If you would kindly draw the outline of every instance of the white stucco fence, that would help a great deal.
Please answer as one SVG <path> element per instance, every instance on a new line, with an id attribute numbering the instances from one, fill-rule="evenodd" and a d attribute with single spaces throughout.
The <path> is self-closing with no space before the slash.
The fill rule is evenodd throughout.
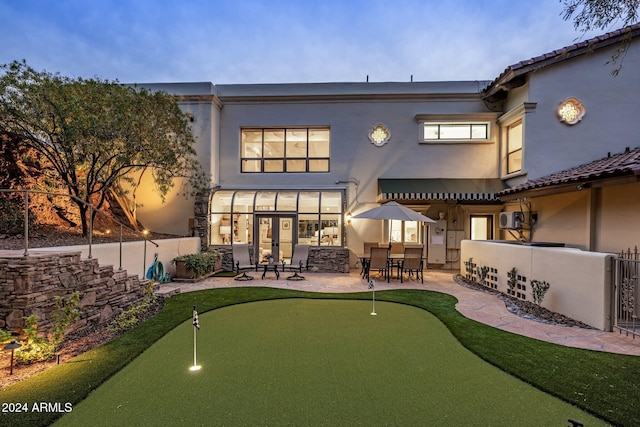
<path id="1" fill-rule="evenodd" d="M 169 271 L 173 275 L 175 268 L 171 262 L 176 256 L 200 252 L 200 237 L 188 237 L 182 238 L 155 240 L 157 247 L 152 243 L 146 242 L 146 258 L 145 254 L 145 241 L 122 242 L 122 259 L 121 263 L 122 269 L 133 275 L 144 277 L 146 272 L 153 262 L 155 253 L 157 253 L 159 261 L 162 262 L 165 272 Z M 116 271 L 120 264 L 120 243 L 109 243 L 107 244 L 93 244 L 91 250 L 92 258 L 98 259 L 100 265 L 112 265 Z M 87 244 L 79 246 L 69 246 L 31 249 L 30 251 L 36 252 L 81 252 L 81 258 L 89 258 L 89 248 Z"/>
<path id="2" fill-rule="evenodd" d="M 572 248 L 530 246 L 498 242 L 463 240 L 461 247 L 461 275 L 466 275 L 464 262 L 472 258 L 474 263 L 479 267 L 485 266 L 497 269 L 497 290 L 506 294 L 508 289 L 508 272 L 516 268 L 519 275 L 526 277 L 526 300 L 533 301 L 531 286 L 531 280 L 547 281 L 550 287 L 544 298 L 542 306 L 548 309 L 602 330 L 610 330 L 612 273 L 614 256 L 610 254 L 584 251 Z"/>

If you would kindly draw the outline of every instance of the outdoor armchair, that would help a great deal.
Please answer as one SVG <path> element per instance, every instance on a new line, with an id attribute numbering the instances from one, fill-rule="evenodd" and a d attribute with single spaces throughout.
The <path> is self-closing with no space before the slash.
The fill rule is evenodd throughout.
<path id="1" fill-rule="evenodd" d="M 376 270 L 384 276 L 389 283 L 391 273 L 390 269 L 389 254 L 389 248 L 375 247 L 370 247 L 370 255 L 367 268 L 366 279 L 369 280 L 370 274 L 372 270 Z"/>
<path id="2" fill-rule="evenodd" d="M 367 268 L 369 260 L 370 252 L 371 247 L 379 247 L 379 243 L 377 242 L 363 242 L 363 248 L 364 248 L 361 259 L 361 275 L 363 278 L 366 277 L 367 272 Z"/>
<path id="3" fill-rule="evenodd" d="M 289 265 L 283 265 L 283 271 L 287 269 L 295 271 L 294 275 L 287 277 L 287 280 L 302 280 L 305 278 L 297 273 L 301 273 L 303 269 L 308 270 L 308 265 L 309 251 L 310 245 L 296 244 L 294 247 L 293 254 Z"/>
<path id="4" fill-rule="evenodd" d="M 416 279 L 420 279 L 422 284 L 424 283 L 423 276 L 423 270 L 422 247 L 407 247 L 404 251 L 404 257 L 401 262 L 399 266 L 399 274 L 402 284 L 403 280 L 403 272 L 408 272 L 411 276 L 415 271 L 416 275 Z"/>
<path id="5" fill-rule="evenodd" d="M 246 270 L 252 270 L 257 271 L 257 265 L 252 262 L 248 244 L 233 244 L 232 247 L 232 251 L 233 261 L 237 275 L 234 279 L 237 280 L 253 280 L 253 277 L 246 274 Z"/>

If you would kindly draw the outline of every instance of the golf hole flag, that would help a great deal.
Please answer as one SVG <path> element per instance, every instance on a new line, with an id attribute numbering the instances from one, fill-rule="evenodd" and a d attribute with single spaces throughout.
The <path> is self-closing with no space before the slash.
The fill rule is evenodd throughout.
<path id="1" fill-rule="evenodd" d="M 197 349 L 196 338 L 197 332 L 200 328 L 197 309 L 194 304 L 192 313 L 193 321 L 193 327 L 194 325 L 193 332 L 193 347 L 194 361 L 193 366 L 189 369 L 192 371 L 198 371 L 201 367 L 197 365 L 196 354 Z"/>
<path id="2" fill-rule="evenodd" d="M 200 326 L 198 317 L 198 313 L 194 305 L 193 314 L 193 325 L 196 329 L 200 329 Z"/>

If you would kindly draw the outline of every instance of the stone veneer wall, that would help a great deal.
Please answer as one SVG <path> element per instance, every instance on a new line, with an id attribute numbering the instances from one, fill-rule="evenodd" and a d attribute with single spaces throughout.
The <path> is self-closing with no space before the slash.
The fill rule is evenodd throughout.
<path id="1" fill-rule="evenodd" d="M 309 270 L 313 272 L 332 273 L 349 273 L 349 250 L 345 248 L 331 247 L 311 247 L 309 253 Z M 222 263 L 222 268 L 225 272 L 234 270 L 232 258 L 232 248 L 228 245 L 223 246 L 212 246 L 209 248 L 218 250 L 223 254 Z M 250 252 L 253 250 L 250 246 Z"/>
<path id="2" fill-rule="evenodd" d="M 25 257 L 10 257 L 0 258 L 0 327 L 19 333 L 24 325 L 23 318 L 33 313 L 37 314 L 39 331 L 48 331 L 51 326 L 51 314 L 55 307 L 55 296 L 60 296 L 65 300 L 76 290 L 80 292 L 79 308 L 82 312 L 80 320 L 70 328 L 74 332 L 107 322 L 142 299 L 149 281 L 139 279 L 136 275 L 130 276 L 125 270 L 114 271 L 112 266 L 100 266 L 97 259 L 81 259 L 80 253 L 42 253 Z"/>
<path id="3" fill-rule="evenodd" d="M 209 244 L 210 239 L 209 232 L 209 200 L 210 194 L 208 193 L 204 194 L 200 193 L 195 197 L 194 206 L 194 226 L 193 235 L 201 238 L 201 250 L 205 252 Z"/>

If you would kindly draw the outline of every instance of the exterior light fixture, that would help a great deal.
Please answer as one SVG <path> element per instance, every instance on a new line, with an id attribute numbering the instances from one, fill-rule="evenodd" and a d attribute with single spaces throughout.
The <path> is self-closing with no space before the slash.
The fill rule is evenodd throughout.
<path id="1" fill-rule="evenodd" d="M 370 142 L 376 146 L 380 147 L 384 145 L 389 141 L 391 137 L 391 133 L 385 125 L 381 124 L 377 124 L 371 128 L 368 135 Z"/>
<path id="2" fill-rule="evenodd" d="M 558 118 L 559 116 L 560 121 L 568 125 L 574 125 L 580 122 L 584 116 L 586 112 L 584 105 L 576 98 L 568 98 L 560 104 L 557 110 Z"/>
<path id="3" fill-rule="evenodd" d="M 345 216 L 347 224 L 350 224 L 352 219 L 352 215 L 350 211 L 348 211 Z"/>
<path id="4" fill-rule="evenodd" d="M 15 340 L 12 340 L 9 344 L 5 345 L 3 349 L 6 350 L 11 350 L 10 369 L 10 375 L 14 374 L 13 373 L 14 357 L 14 350 L 15 350 L 21 347 L 21 344 L 16 342 Z"/>

